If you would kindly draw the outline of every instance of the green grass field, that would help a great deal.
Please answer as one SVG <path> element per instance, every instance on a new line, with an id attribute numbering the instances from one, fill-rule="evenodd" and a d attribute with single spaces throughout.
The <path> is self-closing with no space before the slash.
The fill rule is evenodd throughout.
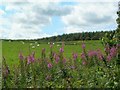
<path id="1" fill-rule="evenodd" d="M 21 50 L 25 56 L 29 55 L 30 52 L 35 51 L 36 54 L 35 55 L 36 59 L 37 58 L 41 57 L 41 52 L 42 48 L 45 48 L 46 49 L 46 53 L 47 55 L 45 56 L 49 56 L 50 51 L 50 47 L 48 46 L 51 46 L 47 43 L 36 42 L 25 42 L 23 45 L 23 42 L 19 41 L 13 41 L 11 42 L 7 41 L 3 41 L 2 44 L 2 56 L 4 56 L 5 57 L 7 62 L 9 66 L 13 66 L 13 65 L 18 63 L 19 60 L 18 55 Z M 72 41 L 68 42 L 65 42 L 66 45 L 64 47 L 64 56 L 68 58 L 71 57 L 73 52 L 77 52 L 79 55 L 80 56 L 81 51 L 82 53 L 82 49 L 81 47 L 82 41 Z M 97 40 L 96 41 L 90 40 L 92 41 L 85 41 L 86 47 L 87 50 L 100 49 L 103 51 L 104 50 L 101 41 Z M 58 52 L 60 47 L 61 47 L 61 44 L 55 43 L 53 46 L 53 51 Z M 36 45 L 40 44 L 39 45 L 39 46 Z M 32 43 L 32 45 L 30 44 Z M 32 48 L 33 47 L 35 48 Z"/>

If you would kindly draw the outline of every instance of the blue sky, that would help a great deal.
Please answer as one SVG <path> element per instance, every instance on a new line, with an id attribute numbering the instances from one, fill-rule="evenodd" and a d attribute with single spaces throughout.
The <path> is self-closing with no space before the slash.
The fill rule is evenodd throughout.
<path id="1" fill-rule="evenodd" d="M 58 1 L 58 2 L 33 2 L 28 2 L 31 0 L 23 0 L 20 2 L 13 0 L 9 0 L 13 2 L 8 2 L 5 0 L 6 2 L 0 3 L 0 38 L 5 39 L 32 39 L 39 38 L 48 37 L 56 35 L 61 35 L 65 33 L 70 33 L 83 32 L 90 31 L 113 30 L 117 28 L 116 20 L 117 16 L 116 12 L 118 11 L 117 0 L 115 3 L 114 0 L 109 0 L 112 2 L 97 2 L 99 1 L 93 2 L 71 2 L 65 1 L 67 2 L 62 2 L 59 0 Z M 96 0 L 92 0 L 94 1 Z"/>

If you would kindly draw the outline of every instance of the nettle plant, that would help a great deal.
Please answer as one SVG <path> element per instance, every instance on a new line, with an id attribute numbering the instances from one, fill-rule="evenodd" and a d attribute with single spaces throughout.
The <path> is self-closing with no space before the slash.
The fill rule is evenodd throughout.
<path id="1" fill-rule="evenodd" d="M 46 88 L 44 87 L 53 88 L 86 88 L 95 87 L 102 88 L 100 87 L 109 88 L 115 88 L 119 86 L 119 74 L 116 62 L 117 57 L 118 53 L 117 50 L 119 49 L 115 46 L 109 47 L 109 45 L 108 44 L 105 48 L 105 52 L 103 53 L 100 49 L 87 51 L 86 48 L 84 41 L 82 44 L 82 50 L 83 50 L 81 54 L 79 53 L 73 52 L 71 58 L 66 58 L 64 55 L 64 42 L 58 52 L 54 52 L 53 50 L 54 46 L 51 42 L 50 47 L 50 52 L 49 56 L 46 56 L 46 49 L 44 48 L 42 49 L 40 58 L 36 58 L 35 56 L 35 52 L 33 52 L 27 56 L 24 56 L 22 52 L 19 53 L 19 64 L 14 66 L 15 67 L 10 70 L 6 62 L 6 60 L 3 56 L 3 66 L 2 70 L 3 78 L 2 80 L 3 84 L 3 88 Z"/>

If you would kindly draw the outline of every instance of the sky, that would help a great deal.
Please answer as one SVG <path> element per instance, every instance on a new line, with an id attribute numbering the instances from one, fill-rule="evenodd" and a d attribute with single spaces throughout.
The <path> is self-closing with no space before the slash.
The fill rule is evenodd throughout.
<path id="1" fill-rule="evenodd" d="M 118 9 L 118 2 L 119 0 L 73 0 L 25 0 L 0 0 L 0 38 L 3 39 L 35 39 L 40 38 L 53 36 L 71 33 L 88 32 L 99 31 L 103 31 L 114 30 L 117 28 L 116 19 L 118 17 L 116 13 Z"/>

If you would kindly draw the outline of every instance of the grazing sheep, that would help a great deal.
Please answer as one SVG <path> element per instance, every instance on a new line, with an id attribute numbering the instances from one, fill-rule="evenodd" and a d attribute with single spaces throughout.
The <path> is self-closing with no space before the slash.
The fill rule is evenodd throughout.
<path id="1" fill-rule="evenodd" d="M 32 48 L 35 48 L 35 46 L 32 46 Z"/>
<path id="2" fill-rule="evenodd" d="M 22 41 L 21 42 L 22 44 L 26 44 Z"/>
<path id="3" fill-rule="evenodd" d="M 57 45 L 58 48 L 60 45 Z"/>
<path id="4" fill-rule="evenodd" d="M 36 45 L 39 47 L 39 44 Z"/>

